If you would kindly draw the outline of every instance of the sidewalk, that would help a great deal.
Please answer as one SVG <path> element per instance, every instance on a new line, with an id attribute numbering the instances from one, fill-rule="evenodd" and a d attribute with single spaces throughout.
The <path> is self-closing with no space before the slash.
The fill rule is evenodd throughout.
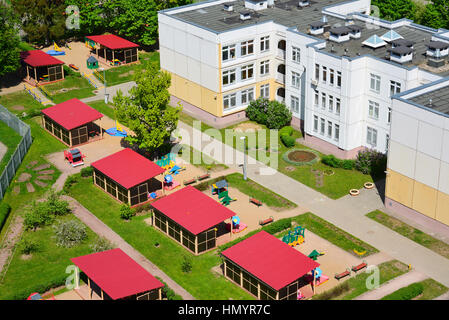
<path id="1" fill-rule="evenodd" d="M 118 90 L 122 90 L 123 95 L 128 95 L 130 89 L 136 85 L 137 84 L 133 81 L 129 81 L 131 82 L 128 82 L 108 87 L 107 85 L 106 90 L 107 94 L 109 94 L 109 101 L 112 102 L 113 97 L 117 94 Z M 81 99 L 81 101 L 86 103 L 99 100 L 104 100 L 104 88 L 103 86 L 95 96 Z"/>

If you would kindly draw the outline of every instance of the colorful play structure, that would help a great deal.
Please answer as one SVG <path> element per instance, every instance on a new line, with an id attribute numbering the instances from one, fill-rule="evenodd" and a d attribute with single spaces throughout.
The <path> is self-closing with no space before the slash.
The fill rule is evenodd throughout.
<path id="1" fill-rule="evenodd" d="M 116 126 L 109 129 L 105 130 L 105 132 L 112 136 L 125 137 L 127 137 L 127 133 L 121 126 L 116 119 Z"/>
<path id="2" fill-rule="evenodd" d="M 236 199 L 230 197 L 227 190 L 225 191 L 223 191 L 218 194 L 219 200 L 221 204 L 227 206 L 229 205 L 231 201 L 236 201 Z"/>
<path id="3" fill-rule="evenodd" d="M 168 170 L 172 169 L 175 165 L 176 155 L 173 153 L 169 153 L 166 155 L 161 157 L 161 159 L 155 161 L 156 164 L 166 170 Z"/>
<path id="4" fill-rule="evenodd" d="M 221 193 L 228 190 L 228 184 L 226 180 L 220 180 L 213 184 L 212 185 L 212 191 L 211 189 L 212 195 L 217 194 L 219 195 Z"/>
<path id="5" fill-rule="evenodd" d="M 288 234 L 283 236 L 282 241 L 290 246 L 294 247 L 295 246 L 299 244 L 302 244 L 305 240 L 305 227 L 300 226 L 296 226 L 293 231 L 289 230 Z"/>
<path id="6" fill-rule="evenodd" d="M 53 45 L 54 49 L 50 50 L 49 49 L 46 53 L 52 56 L 54 56 L 65 55 L 65 51 L 64 51 L 56 45 L 55 41 Z"/>
<path id="7" fill-rule="evenodd" d="M 175 188 L 180 186 L 180 184 L 178 181 L 174 180 L 172 175 L 170 174 L 164 176 L 163 189 L 169 191 L 175 189 Z"/>
<path id="8" fill-rule="evenodd" d="M 88 69 L 97 69 L 99 68 L 98 61 L 94 56 L 89 56 L 87 60 L 86 59 L 86 64 Z"/>
<path id="9" fill-rule="evenodd" d="M 317 250 L 313 250 L 308 256 L 310 258 L 315 261 L 321 256 L 325 254 L 325 252 L 318 252 Z"/>
<path id="10" fill-rule="evenodd" d="M 234 233 L 238 233 L 246 229 L 247 227 L 247 225 L 243 223 L 241 223 L 240 219 L 238 216 L 234 216 L 231 218 L 232 226 L 232 232 Z"/>
<path id="11" fill-rule="evenodd" d="M 184 166 L 181 167 L 177 165 L 174 165 L 174 166 L 170 168 L 168 172 L 170 173 L 168 174 L 172 174 L 175 175 L 179 174 L 180 171 L 186 170 L 186 167 Z"/>
<path id="12" fill-rule="evenodd" d="M 329 280 L 329 277 L 323 274 L 321 269 L 322 268 L 318 267 L 312 271 L 312 274 L 315 279 L 315 285 L 318 286 L 324 283 Z"/>

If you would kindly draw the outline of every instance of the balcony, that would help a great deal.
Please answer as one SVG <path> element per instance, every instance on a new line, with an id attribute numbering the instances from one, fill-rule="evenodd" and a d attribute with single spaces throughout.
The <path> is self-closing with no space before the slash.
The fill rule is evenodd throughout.
<path id="1" fill-rule="evenodd" d="M 285 74 L 280 73 L 278 72 L 276 76 L 276 81 L 282 84 L 285 84 Z"/>

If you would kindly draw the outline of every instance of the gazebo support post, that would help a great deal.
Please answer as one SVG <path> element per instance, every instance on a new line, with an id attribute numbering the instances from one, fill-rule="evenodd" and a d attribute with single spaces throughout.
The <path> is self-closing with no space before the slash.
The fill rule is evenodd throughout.
<path id="1" fill-rule="evenodd" d="M 198 235 L 196 235 L 195 238 L 195 254 L 198 255 Z"/>
<path id="2" fill-rule="evenodd" d="M 159 298 L 159 300 L 162 300 L 162 290 L 160 287 L 158 290 Z"/>
<path id="3" fill-rule="evenodd" d="M 314 269 L 312 274 L 313 276 L 313 294 L 315 294 L 316 279 L 315 274 L 316 271 Z"/>
<path id="4" fill-rule="evenodd" d="M 35 77 L 35 82 L 38 82 L 37 77 L 37 70 L 36 69 L 38 68 L 34 67 L 33 66 Z"/>

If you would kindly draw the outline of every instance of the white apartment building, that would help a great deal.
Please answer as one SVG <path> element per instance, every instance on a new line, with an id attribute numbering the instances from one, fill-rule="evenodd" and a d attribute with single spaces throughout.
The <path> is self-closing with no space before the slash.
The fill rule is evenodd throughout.
<path id="1" fill-rule="evenodd" d="M 244 111 L 250 101 L 261 96 L 284 102 L 294 114 L 292 124 L 304 131 L 305 142 L 326 153 L 332 153 L 342 158 L 353 158 L 362 148 L 372 148 L 385 153 L 388 148 L 392 115 L 392 96 L 440 79 L 449 73 L 446 62 L 449 45 L 449 31 L 432 29 L 418 25 L 407 19 L 389 22 L 365 15 L 370 12 L 370 0 L 318 0 L 314 2 L 285 0 L 239 0 L 233 1 L 213 0 L 162 11 L 158 14 L 161 68 L 172 74 L 172 85 L 170 89 L 174 102 L 181 101 L 185 110 L 212 124 L 222 127 L 245 117 Z"/>

